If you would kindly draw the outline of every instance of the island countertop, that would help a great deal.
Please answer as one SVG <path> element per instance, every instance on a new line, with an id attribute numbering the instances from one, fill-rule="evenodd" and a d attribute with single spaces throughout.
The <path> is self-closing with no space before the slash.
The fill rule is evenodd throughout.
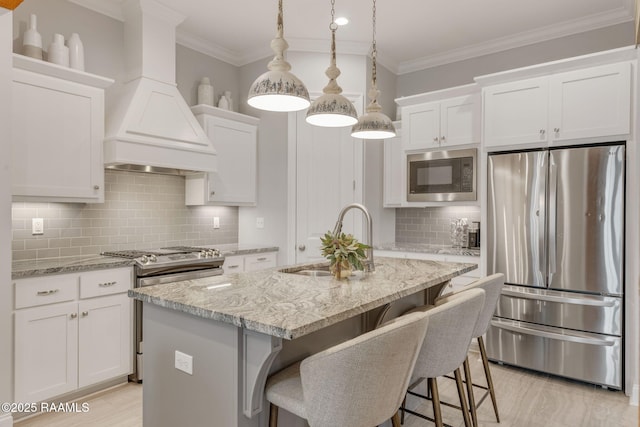
<path id="1" fill-rule="evenodd" d="M 477 268 L 477 264 L 451 263 L 434 261 L 377 257 L 375 261 L 375 273 L 359 273 L 346 280 L 337 280 L 331 277 L 315 277 L 281 272 L 292 267 L 280 267 L 257 271 L 184 281 L 129 290 L 129 296 L 144 302 L 187 313 L 195 316 L 227 323 L 253 331 L 286 339 L 295 339 L 357 315 L 448 281 L 452 278 Z M 327 264 L 305 265 L 309 269 Z"/>

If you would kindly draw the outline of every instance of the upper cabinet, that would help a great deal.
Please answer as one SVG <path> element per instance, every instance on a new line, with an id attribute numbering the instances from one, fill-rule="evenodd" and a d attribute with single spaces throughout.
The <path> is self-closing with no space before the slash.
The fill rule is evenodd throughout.
<path id="1" fill-rule="evenodd" d="M 396 128 L 397 136 L 396 137 L 384 140 L 384 158 L 383 171 L 384 175 L 383 184 L 383 207 L 400 207 L 406 199 L 406 156 L 404 153 L 401 141 L 402 133 L 400 122 L 393 122 Z"/>
<path id="2" fill-rule="evenodd" d="M 186 177 L 186 205 L 195 205 L 255 206 L 257 202 L 257 129 L 260 119 L 206 105 L 196 105 L 192 110 L 207 135 L 212 142 L 217 153 L 218 163 L 216 173 L 190 175 Z"/>
<path id="3" fill-rule="evenodd" d="M 403 98 L 395 100 L 401 107 L 403 134 L 402 141 L 405 150 L 411 150 L 440 149 L 455 146 L 480 143 L 481 129 L 481 99 L 479 91 L 474 84 L 462 87 Z M 430 102 L 426 102 L 435 98 L 441 98 Z M 462 92 L 463 96 L 454 96 Z"/>
<path id="4" fill-rule="evenodd" d="M 100 203 L 104 201 L 104 176 L 103 153 L 104 123 L 104 89 L 112 84 L 113 80 L 15 54 L 13 58 L 14 69 L 12 91 L 12 192 L 14 200 Z"/>
<path id="5" fill-rule="evenodd" d="M 518 144 L 547 142 L 551 144 L 586 138 L 600 138 L 610 136 L 622 136 L 630 133 L 631 103 L 631 77 L 632 63 L 622 62 L 516 81 L 488 86 L 483 89 L 484 103 L 484 143 L 486 147 L 501 147 Z"/>

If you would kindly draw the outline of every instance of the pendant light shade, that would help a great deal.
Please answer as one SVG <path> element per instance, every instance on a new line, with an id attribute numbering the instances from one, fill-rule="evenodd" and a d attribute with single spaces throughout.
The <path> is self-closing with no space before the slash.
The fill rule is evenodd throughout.
<path id="1" fill-rule="evenodd" d="M 248 105 L 258 109 L 279 112 L 297 111 L 307 108 L 310 104 L 308 91 L 302 81 L 290 72 L 291 66 L 284 58 L 284 53 L 289 46 L 284 38 L 282 0 L 279 0 L 279 6 L 276 37 L 271 42 L 271 47 L 275 54 L 274 58 L 268 64 L 268 71 L 257 78 L 251 86 L 248 97 Z"/>
<path id="2" fill-rule="evenodd" d="M 351 126 L 357 123 L 357 113 L 352 103 L 345 97 L 341 95 L 342 89 L 337 82 L 337 78 L 340 74 L 340 71 L 336 65 L 336 49 L 335 34 L 337 26 L 334 20 L 334 8 L 335 0 L 332 0 L 331 16 L 332 20 L 329 27 L 332 35 L 331 48 L 331 59 L 330 64 L 325 73 L 329 79 L 328 83 L 323 89 L 323 95 L 314 100 L 307 112 L 306 121 L 310 124 L 325 127 L 340 127 Z"/>
<path id="3" fill-rule="evenodd" d="M 373 0 L 373 17 L 372 22 L 373 30 L 372 53 L 372 83 L 368 94 L 370 102 L 366 109 L 366 113 L 359 118 L 357 123 L 352 128 L 351 136 L 356 138 L 369 139 L 384 139 L 396 137 L 396 131 L 394 126 L 389 117 L 382 113 L 382 107 L 378 104 L 378 99 L 380 92 L 377 88 L 377 80 L 376 59 L 377 55 L 376 38 L 376 0 Z"/>

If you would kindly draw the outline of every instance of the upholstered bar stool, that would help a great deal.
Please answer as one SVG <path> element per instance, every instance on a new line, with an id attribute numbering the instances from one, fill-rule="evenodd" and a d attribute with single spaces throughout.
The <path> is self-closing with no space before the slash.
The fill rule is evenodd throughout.
<path id="1" fill-rule="evenodd" d="M 493 405 L 496 421 L 500 423 L 498 408 L 494 388 L 483 338 L 489 327 L 491 319 L 495 311 L 504 283 L 504 275 L 500 273 L 482 278 L 453 293 L 444 296 L 438 297 L 435 301 L 436 306 L 447 304 L 458 296 L 474 289 L 481 289 L 485 291 L 485 300 L 484 305 L 480 313 L 472 336 L 477 339 L 479 345 L 487 386 L 479 385 L 472 382 L 468 358 L 466 358 L 463 365 L 472 420 L 474 427 L 478 425 L 477 420 L 477 407 L 490 395 Z M 473 386 L 486 390 L 476 406 Z"/>
<path id="2" fill-rule="evenodd" d="M 400 406 L 425 335 L 428 321 L 426 313 L 412 313 L 395 322 L 308 357 L 301 362 L 288 367 L 268 378 L 265 391 L 267 400 L 271 403 L 269 425 L 273 427 L 277 426 L 278 406 L 308 421 L 310 427 L 373 427 L 391 419 L 394 427 L 400 425 L 397 411 Z"/>
<path id="3" fill-rule="evenodd" d="M 436 422 L 436 427 L 442 427 L 443 423 L 437 381 L 437 377 L 454 372 L 464 422 L 466 427 L 471 425 L 460 369 L 466 359 L 473 332 L 485 299 L 485 292 L 480 289 L 474 289 L 454 297 L 439 306 L 427 306 L 414 309 L 410 314 L 420 311 L 426 313 L 429 320 L 429 326 L 423 342 L 407 393 L 415 396 L 432 399 L 434 419 L 420 413 L 405 408 L 404 402 L 401 409 L 403 420 L 405 412 Z M 426 378 L 430 397 L 419 394 L 412 390 Z"/>

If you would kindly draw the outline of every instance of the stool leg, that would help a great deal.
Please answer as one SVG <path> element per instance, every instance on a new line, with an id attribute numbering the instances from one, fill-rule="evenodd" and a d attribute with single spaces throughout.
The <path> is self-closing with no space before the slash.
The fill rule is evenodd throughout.
<path id="1" fill-rule="evenodd" d="M 399 427 L 401 426 L 400 422 L 400 418 L 399 411 L 396 411 L 392 418 L 392 427 Z"/>
<path id="2" fill-rule="evenodd" d="M 278 415 L 278 406 L 277 406 L 270 402 L 269 426 L 270 427 L 277 427 Z"/>
<path id="3" fill-rule="evenodd" d="M 478 427 L 477 410 L 473 391 L 473 387 L 470 370 L 468 356 L 463 363 L 464 372 L 467 391 L 469 401 L 469 405 L 471 414 L 471 420 L 474 427 Z"/>
<path id="4" fill-rule="evenodd" d="M 432 397 L 432 403 L 434 412 L 434 416 L 436 427 L 443 427 L 442 415 L 441 411 L 439 395 L 436 378 L 428 378 L 428 387 L 431 393 Z"/>
<path id="5" fill-rule="evenodd" d="M 401 412 L 401 418 L 400 422 L 402 426 L 404 424 L 405 416 L 406 398 L 406 397 L 406 392 L 402 402 L 400 410 Z"/>
<path id="6" fill-rule="evenodd" d="M 480 350 L 485 374 L 487 383 L 489 390 L 497 422 L 500 422 L 496 397 L 491 375 L 487 356 L 483 338 L 481 335 L 478 340 Z"/>
<path id="7" fill-rule="evenodd" d="M 465 396 L 460 369 L 461 368 L 457 368 L 454 372 L 459 398 L 464 420 L 465 427 L 471 427 L 471 421 L 469 417 L 469 410 L 467 405 L 467 401 Z"/>

